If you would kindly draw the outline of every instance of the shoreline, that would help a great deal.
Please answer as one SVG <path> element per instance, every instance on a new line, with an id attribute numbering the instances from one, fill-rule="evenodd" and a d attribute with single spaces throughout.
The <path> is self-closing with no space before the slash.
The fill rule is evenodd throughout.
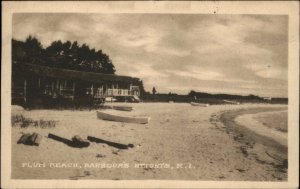
<path id="1" fill-rule="evenodd" d="M 245 114 L 237 116 L 234 121 L 237 124 L 247 128 L 255 132 L 256 134 L 262 136 L 259 138 L 265 137 L 271 140 L 273 140 L 274 145 L 286 146 L 287 148 L 287 133 L 282 132 L 264 125 L 259 121 L 255 119 L 255 115 L 256 116 L 262 113 L 260 111 L 259 113 L 249 114 Z M 271 114 L 274 113 L 283 112 L 281 111 L 273 111 L 271 112 L 267 112 Z M 250 124 L 242 124 L 246 122 Z M 265 111 L 264 114 L 266 114 Z"/>
<path id="2" fill-rule="evenodd" d="M 284 139 L 279 139 L 264 133 L 268 131 L 267 129 L 262 132 L 260 126 L 266 127 L 261 124 L 250 116 L 255 115 L 262 113 L 269 113 L 283 111 L 283 108 L 252 108 L 250 109 L 242 109 L 227 111 L 220 112 L 211 116 L 211 122 L 219 129 L 226 133 L 233 138 L 233 140 L 239 143 L 239 149 L 242 154 L 246 157 L 251 159 L 255 159 L 258 163 L 272 165 L 278 172 L 278 178 L 287 177 L 288 161 L 288 156 L 287 136 L 285 141 L 283 142 Z M 255 125 L 255 123 L 259 123 L 259 126 Z M 272 131 L 274 129 L 268 128 Z M 253 120 L 255 121 L 253 124 Z"/>
<path id="3" fill-rule="evenodd" d="M 255 130 L 249 128 L 249 126 L 244 126 L 246 125 L 236 121 L 236 117 L 237 118 L 244 115 L 248 115 L 262 113 L 278 111 L 280 111 L 284 108 L 252 108 L 254 109 L 243 110 L 245 109 L 236 110 L 222 113 L 220 116 L 220 121 L 225 125 L 228 130 L 228 132 L 235 132 L 238 134 L 242 134 L 250 140 L 255 141 L 267 146 L 276 148 L 280 151 L 288 152 L 287 151 L 287 146 L 282 144 L 275 140 L 271 138 L 266 137 L 260 134 Z"/>

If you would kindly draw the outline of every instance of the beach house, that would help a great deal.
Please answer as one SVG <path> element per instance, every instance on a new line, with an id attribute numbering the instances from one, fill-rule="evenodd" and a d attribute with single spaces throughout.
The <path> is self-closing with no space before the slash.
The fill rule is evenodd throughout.
<path id="1" fill-rule="evenodd" d="M 27 64 L 12 65 L 12 101 L 23 101 L 26 103 L 39 100 L 40 101 L 55 99 L 71 101 L 91 102 L 92 101 L 102 101 L 108 97 L 116 97 L 114 98 L 122 97 L 122 99 L 137 100 L 140 95 L 140 89 L 138 85 L 140 81 L 139 78 L 109 74 L 105 74 L 90 72 L 84 72 L 50 67 L 32 64 Z"/>

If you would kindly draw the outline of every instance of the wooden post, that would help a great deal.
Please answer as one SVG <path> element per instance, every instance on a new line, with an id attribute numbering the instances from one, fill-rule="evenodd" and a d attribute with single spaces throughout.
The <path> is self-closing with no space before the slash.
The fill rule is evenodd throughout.
<path id="1" fill-rule="evenodd" d="M 58 90 L 59 88 L 59 80 L 57 79 L 56 89 Z"/>
<path id="2" fill-rule="evenodd" d="M 61 96 L 62 92 L 61 93 L 62 90 L 62 85 L 64 84 L 60 83 L 59 84 L 59 93 Z"/>
<path id="3" fill-rule="evenodd" d="M 114 94 L 114 84 L 112 82 L 111 87 L 112 91 L 111 89 L 112 95 L 111 95 L 113 98 Z"/>
<path id="4" fill-rule="evenodd" d="M 118 88 L 118 83 L 116 83 L 116 90 L 117 88 L 116 92 L 117 90 L 117 95 L 120 95 L 120 90 Z"/>
<path id="5" fill-rule="evenodd" d="M 53 81 L 51 82 L 52 88 L 51 94 L 53 95 L 54 87 L 54 82 Z"/>
<path id="6" fill-rule="evenodd" d="M 73 99 L 72 99 L 74 102 L 75 94 L 75 88 L 76 84 L 77 83 L 73 82 Z"/>
<path id="7" fill-rule="evenodd" d="M 38 87 L 40 88 L 41 83 L 40 78 L 39 76 L 38 81 Z"/>
<path id="8" fill-rule="evenodd" d="M 25 79 L 24 82 L 24 101 L 26 104 L 27 100 L 26 96 L 27 94 L 26 93 L 27 83 Z"/>
<path id="9" fill-rule="evenodd" d="M 108 96 L 108 85 L 106 83 L 105 88 L 105 95 Z"/>
<path id="10" fill-rule="evenodd" d="M 130 83 L 129 92 L 128 91 L 129 94 L 127 95 L 132 95 L 133 91 L 132 93 L 132 83 Z"/>
<path id="11" fill-rule="evenodd" d="M 52 99 L 54 96 L 54 83 L 55 82 L 51 81 L 51 85 L 52 89 L 51 93 Z"/>

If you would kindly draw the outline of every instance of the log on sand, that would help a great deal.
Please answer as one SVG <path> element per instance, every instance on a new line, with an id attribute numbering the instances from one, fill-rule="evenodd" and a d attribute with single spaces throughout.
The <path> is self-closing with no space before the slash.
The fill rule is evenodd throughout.
<path id="1" fill-rule="evenodd" d="M 40 143 L 42 139 L 42 136 L 40 134 L 36 133 L 31 134 L 27 133 L 25 134 L 23 134 L 20 138 L 17 143 L 19 144 L 23 143 L 21 144 L 32 145 L 39 146 Z"/>

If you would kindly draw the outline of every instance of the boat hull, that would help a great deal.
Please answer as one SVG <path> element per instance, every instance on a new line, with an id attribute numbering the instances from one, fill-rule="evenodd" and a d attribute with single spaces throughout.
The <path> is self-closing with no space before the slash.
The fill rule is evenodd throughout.
<path id="1" fill-rule="evenodd" d="M 240 103 L 235 101 L 223 100 L 225 102 L 229 104 L 234 104 L 239 105 Z"/>
<path id="2" fill-rule="evenodd" d="M 97 118 L 100 119 L 110 121 L 124 122 L 129 123 L 146 124 L 150 121 L 150 118 L 148 117 L 131 117 L 115 115 L 110 114 L 98 111 L 97 112 Z"/>
<path id="3" fill-rule="evenodd" d="M 205 104 L 201 103 L 191 102 L 190 104 L 193 106 L 207 107 L 209 106 L 209 104 Z"/>
<path id="4" fill-rule="evenodd" d="M 122 111 L 132 111 L 133 109 L 133 107 L 125 106 L 112 106 L 112 109 Z"/>
<path id="5" fill-rule="evenodd" d="M 98 107 L 101 109 L 112 109 L 122 111 L 131 111 L 135 108 L 128 106 L 110 106 L 105 105 Z"/>

